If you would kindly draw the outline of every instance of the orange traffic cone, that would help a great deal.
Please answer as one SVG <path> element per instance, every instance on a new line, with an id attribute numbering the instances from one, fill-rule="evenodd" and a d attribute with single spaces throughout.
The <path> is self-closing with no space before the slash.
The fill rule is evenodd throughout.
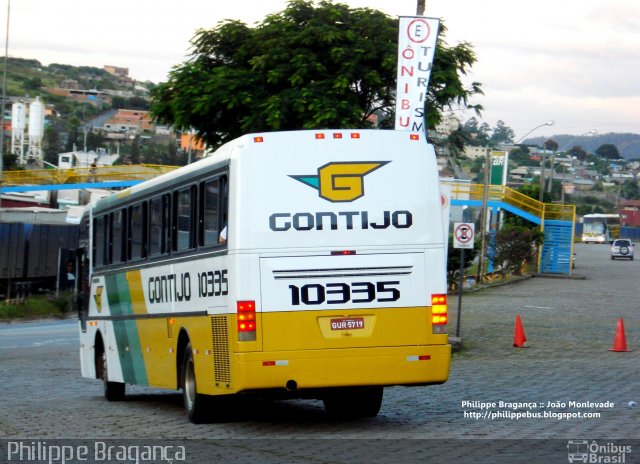
<path id="1" fill-rule="evenodd" d="M 632 350 L 627 349 L 623 318 L 618 319 L 617 327 L 614 342 L 614 346 L 608 350 L 618 352 L 629 352 Z"/>
<path id="2" fill-rule="evenodd" d="M 520 348 L 526 347 L 525 344 L 527 340 L 524 331 L 520 316 L 516 315 L 515 333 L 513 346 Z"/>

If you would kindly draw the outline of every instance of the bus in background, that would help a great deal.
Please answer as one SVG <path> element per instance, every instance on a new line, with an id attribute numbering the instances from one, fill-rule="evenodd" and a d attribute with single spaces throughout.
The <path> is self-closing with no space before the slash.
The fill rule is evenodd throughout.
<path id="1" fill-rule="evenodd" d="M 381 130 L 325 130 L 253 134 L 229 142 L 209 157 L 103 199 L 90 208 L 84 221 L 87 266 L 85 307 L 80 312 L 81 369 L 84 377 L 102 379 L 106 400 L 123 400 L 126 384 L 181 390 L 188 418 L 196 424 L 225 409 L 226 398 L 247 395 L 322 399 L 328 413 L 340 417 L 373 417 L 380 411 L 384 387 L 441 384 L 448 379 L 451 349 L 447 338 L 446 251 L 435 152 L 421 134 Z"/>
<path id="2" fill-rule="evenodd" d="M 620 233 L 621 222 L 619 214 L 587 214 L 583 216 L 583 221 L 582 243 L 612 243 L 615 239 L 619 237 Z"/>

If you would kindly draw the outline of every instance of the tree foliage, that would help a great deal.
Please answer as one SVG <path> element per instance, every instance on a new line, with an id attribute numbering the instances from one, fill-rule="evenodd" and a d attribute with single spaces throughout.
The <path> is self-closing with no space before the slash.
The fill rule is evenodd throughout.
<path id="1" fill-rule="evenodd" d="M 630 179 L 626 179 L 621 186 L 620 191 L 623 198 L 633 200 L 640 199 L 640 189 L 636 180 Z"/>
<path id="2" fill-rule="evenodd" d="M 616 146 L 612 144 L 604 144 L 595 149 L 595 154 L 600 157 L 606 159 L 620 159 L 621 156 Z"/>
<path id="3" fill-rule="evenodd" d="M 503 144 L 508 144 L 513 142 L 515 135 L 514 131 L 509 127 L 500 119 L 496 124 L 492 131 L 489 141 L 492 146 L 495 146 Z"/>
<path id="4" fill-rule="evenodd" d="M 521 274 L 522 265 L 531 261 L 536 253 L 537 247 L 542 244 L 544 236 L 537 227 L 530 227 L 506 223 L 496 232 L 495 241 L 495 253 L 494 258 L 495 262 L 502 265 L 503 270 L 512 272 L 517 275 Z"/>
<path id="5" fill-rule="evenodd" d="M 498 147 L 497 146 L 512 143 L 515 136 L 515 132 L 501 120 L 498 120 L 496 124 L 493 128 L 486 122 L 480 123 L 474 116 L 463 124 L 460 129 L 470 141 L 469 145 L 476 146 Z"/>
<path id="6" fill-rule="evenodd" d="M 187 61 L 173 68 L 168 81 L 152 89 L 152 112 L 159 121 L 170 124 L 179 129 L 192 128 L 212 147 L 248 132 L 320 128 L 370 127 L 369 117 L 374 113 L 387 121 L 392 121 L 395 103 L 398 21 L 378 11 L 364 8 L 352 9 L 345 5 L 323 1 L 291 0 L 284 11 L 266 17 L 263 22 L 252 28 L 239 21 L 226 21 L 209 30 L 199 29 L 192 40 L 192 53 Z M 427 98 L 427 125 L 432 126 L 440 121 L 440 112 L 444 106 L 467 105 L 471 96 L 481 93 L 480 84 L 474 82 L 466 88 L 460 77 L 477 61 L 471 45 L 464 43 L 449 48 L 443 40 L 445 28 L 442 27 L 435 55 Z"/>
<path id="7" fill-rule="evenodd" d="M 577 146 L 577 145 L 572 147 L 565 153 L 569 156 L 572 156 L 577 158 L 578 160 L 583 161 L 587 158 L 587 152 L 581 147 L 583 146 Z"/>

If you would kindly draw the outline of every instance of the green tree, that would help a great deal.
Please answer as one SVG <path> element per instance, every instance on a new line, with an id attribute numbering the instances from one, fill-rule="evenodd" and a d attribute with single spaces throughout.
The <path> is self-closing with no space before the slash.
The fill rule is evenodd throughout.
<path id="1" fill-rule="evenodd" d="M 595 154 L 600 157 L 604 159 L 620 159 L 621 156 L 616 146 L 612 144 L 603 144 L 595 150 Z"/>
<path id="2" fill-rule="evenodd" d="M 510 164 L 512 161 L 519 166 L 539 166 L 539 162 L 531 159 L 529 151 L 525 145 L 519 145 L 515 148 L 509 151 L 509 158 Z"/>
<path id="3" fill-rule="evenodd" d="M 291 0 L 283 12 L 266 17 L 262 23 L 252 29 L 240 21 L 226 21 L 209 30 L 199 29 L 192 40 L 193 51 L 189 60 L 173 68 L 166 83 L 160 84 L 151 91 L 151 111 L 158 120 L 178 128 L 193 128 L 209 145 L 214 146 L 248 132 L 335 127 L 370 127 L 369 117 L 373 114 L 381 115 L 385 126 L 394 118 L 398 21 L 378 11 L 364 8 L 352 9 L 345 5 L 323 1 Z M 461 78 L 476 61 L 476 56 L 467 42 L 449 48 L 444 41 L 444 27 L 442 27 L 435 55 L 427 97 L 427 126 L 432 127 L 440 121 L 440 113 L 444 106 L 467 105 L 472 96 L 481 93 L 480 84 L 474 82 L 466 87 Z"/>
<path id="4" fill-rule="evenodd" d="M 534 177 L 533 182 L 529 183 L 517 188 L 517 191 L 536 200 L 540 199 L 539 198 L 540 186 L 540 178 L 539 176 L 535 178 Z M 543 193 L 543 203 L 551 203 L 552 199 L 551 195 L 545 191 Z"/>
<path id="5" fill-rule="evenodd" d="M 587 156 L 587 152 L 581 147 L 583 146 L 574 146 L 565 153 L 569 156 L 575 156 L 578 160 L 582 161 L 586 160 Z"/>
<path id="6" fill-rule="evenodd" d="M 488 124 L 484 123 L 480 125 L 478 121 L 474 116 L 467 121 L 463 124 L 460 130 L 466 134 L 466 138 L 470 140 L 469 144 L 473 146 L 487 146 L 489 142 L 490 134 L 490 129 Z"/>
<path id="7" fill-rule="evenodd" d="M 46 127 L 44 134 L 43 140 L 43 144 L 44 160 L 50 163 L 57 165 L 58 163 L 58 154 L 62 152 L 64 148 L 59 134 L 59 129 L 54 125 Z"/>
<path id="8" fill-rule="evenodd" d="M 132 142 L 131 143 L 129 156 L 128 158 L 131 164 L 140 164 L 141 160 L 141 152 L 143 151 L 142 146 L 142 141 L 140 135 L 136 134 Z"/>
<path id="9" fill-rule="evenodd" d="M 640 189 L 636 180 L 631 179 L 627 179 L 621 186 L 620 192 L 622 196 L 626 199 L 640 199 Z"/>
<path id="10" fill-rule="evenodd" d="M 75 149 L 81 149 L 83 136 L 81 133 L 81 122 L 79 118 L 74 115 L 68 122 L 67 137 L 65 147 L 65 151 L 69 152 Z"/>
<path id="11" fill-rule="evenodd" d="M 498 120 L 496 124 L 492 131 L 491 137 L 489 139 L 489 143 L 493 146 L 504 144 L 508 144 L 513 142 L 515 135 L 514 131 L 510 127 L 506 126 L 502 120 Z"/>
<path id="12" fill-rule="evenodd" d="M 526 263 L 530 263 L 535 255 L 538 247 L 543 243 L 544 236 L 537 227 L 530 227 L 519 225 L 515 225 L 508 222 L 496 232 L 495 241 L 495 252 L 494 259 L 495 263 L 502 265 L 502 269 L 506 271 L 510 271 L 517 275 L 521 275 L 522 265 Z"/>

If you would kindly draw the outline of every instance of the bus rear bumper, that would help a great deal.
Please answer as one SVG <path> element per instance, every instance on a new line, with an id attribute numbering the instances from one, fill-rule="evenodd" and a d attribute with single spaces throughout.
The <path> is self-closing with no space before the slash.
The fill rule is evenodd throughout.
<path id="1" fill-rule="evenodd" d="M 446 382 L 448 378 L 451 354 L 451 345 L 443 345 L 337 349 L 327 350 L 311 350 L 292 352 L 281 351 L 275 352 L 237 353 L 232 368 L 232 376 L 231 389 L 235 392 L 280 389 L 310 389 L 373 385 L 381 386 L 438 384 Z"/>

